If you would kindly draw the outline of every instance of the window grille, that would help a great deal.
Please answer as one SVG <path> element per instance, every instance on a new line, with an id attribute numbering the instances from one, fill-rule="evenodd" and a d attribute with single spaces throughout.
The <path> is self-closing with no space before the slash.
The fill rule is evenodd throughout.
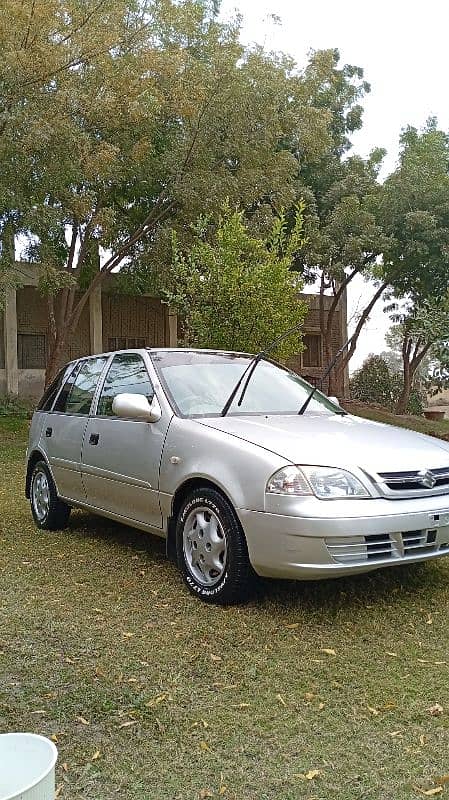
<path id="1" fill-rule="evenodd" d="M 139 349 L 145 347 L 145 339 L 136 337 L 110 337 L 108 340 L 108 347 L 109 351 L 132 349 Z"/>
<path id="2" fill-rule="evenodd" d="M 17 337 L 18 353 L 18 365 L 19 369 L 45 369 L 46 363 L 46 338 L 45 334 L 27 334 L 19 333 Z"/>
<path id="3" fill-rule="evenodd" d="M 303 363 L 303 367 L 320 367 L 322 364 L 322 359 L 321 334 L 306 334 L 303 338 L 304 348 L 305 348 L 302 354 Z"/>

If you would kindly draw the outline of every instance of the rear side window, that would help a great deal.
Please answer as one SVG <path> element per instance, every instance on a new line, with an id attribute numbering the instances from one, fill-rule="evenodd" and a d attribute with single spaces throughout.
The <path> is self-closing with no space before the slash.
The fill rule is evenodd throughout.
<path id="1" fill-rule="evenodd" d="M 54 380 L 47 388 L 37 406 L 37 411 L 50 411 L 56 396 L 65 379 L 67 378 L 70 373 L 74 368 L 74 363 L 66 365 L 61 369 Z"/>
<path id="2" fill-rule="evenodd" d="M 148 373 L 143 360 L 140 355 L 132 353 L 117 354 L 113 360 L 107 374 L 99 400 L 97 411 L 97 415 L 104 416 L 113 416 L 112 405 L 113 399 L 117 394 L 124 393 L 143 394 L 151 402 L 154 392 Z"/>
<path id="3" fill-rule="evenodd" d="M 64 412 L 68 414 L 88 414 L 90 410 L 93 397 L 97 386 L 98 380 L 106 362 L 106 357 L 94 358 L 84 360 L 80 362 L 77 369 L 70 375 L 61 392 L 55 405 L 54 411 Z"/>

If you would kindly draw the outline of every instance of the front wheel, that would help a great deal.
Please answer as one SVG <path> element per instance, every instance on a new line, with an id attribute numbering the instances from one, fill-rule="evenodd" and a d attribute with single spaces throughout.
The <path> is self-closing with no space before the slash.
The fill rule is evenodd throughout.
<path id="1" fill-rule="evenodd" d="M 30 491 L 30 500 L 32 515 L 37 526 L 42 529 L 53 530 L 65 528 L 67 525 L 71 510 L 69 506 L 58 498 L 55 485 L 48 467 L 44 461 L 38 461 L 34 467 L 31 478 Z"/>
<path id="2" fill-rule="evenodd" d="M 225 605 L 241 602 L 248 597 L 253 580 L 253 573 L 250 563 L 245 538 L 232 506 L 218 491 L 209 488 L 195 490 L 186 498 L 181 507 L 176 522 L 177 555 L 185 583 L 191 592 L 205 601 Z"/>

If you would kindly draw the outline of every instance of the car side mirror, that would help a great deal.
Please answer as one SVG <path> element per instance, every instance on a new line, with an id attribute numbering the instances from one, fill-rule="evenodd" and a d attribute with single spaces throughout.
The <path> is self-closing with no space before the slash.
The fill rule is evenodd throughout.
<path id="1" fill-rule="evenodd" d="M 123 418 L 152 422 L 157 422 L 161 417 L 161 409 L 156 396 L 154 394 L 151 403 L 148 400 L 144 395 L 135 393 L 122 393 L 115 396 L 112 403 L 112 410 L 115 416 Z"/>
<path id="2" fill-rule="evenodd" d="M 340 407 L 340 402 L 338 398 L 334 396 L 329 396 L 328 399 L 336 405 Z"/>

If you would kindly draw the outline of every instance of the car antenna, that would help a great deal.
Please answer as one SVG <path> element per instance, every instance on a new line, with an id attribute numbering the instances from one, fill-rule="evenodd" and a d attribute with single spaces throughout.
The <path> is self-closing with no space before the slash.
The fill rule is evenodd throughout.
<path id="1" fill-rule="evenodd" d="M 321 377 L 319 384 L 320 389 L 322 388 L 324 381 L 330 373 L 335 365 L 342 354 L 347 348 L 355 337 L 355 332 L 341 347 L 336 354 L 332 360 Z M 318 388 L 318 385 L 315 385 L 308 396 L 298 412 L 298 415 L 302 415 L 304 413 L 316 392 Z"/>
<path id="2" fill-rule="evenodd" d="M 254 356 L 243 373 L 232 391 L 221 412 L 221 417 L 225 417 L 240 387 L 245 379 L 246 378 L 237 406 L 241 406 L 248 384 L 255 369 L 260 360 L 279 344 L 282 341 L 295 332 L 303 328 L 303 322 L 287 330 L 286 332 L 271 342 L 265 349 Z"/>

